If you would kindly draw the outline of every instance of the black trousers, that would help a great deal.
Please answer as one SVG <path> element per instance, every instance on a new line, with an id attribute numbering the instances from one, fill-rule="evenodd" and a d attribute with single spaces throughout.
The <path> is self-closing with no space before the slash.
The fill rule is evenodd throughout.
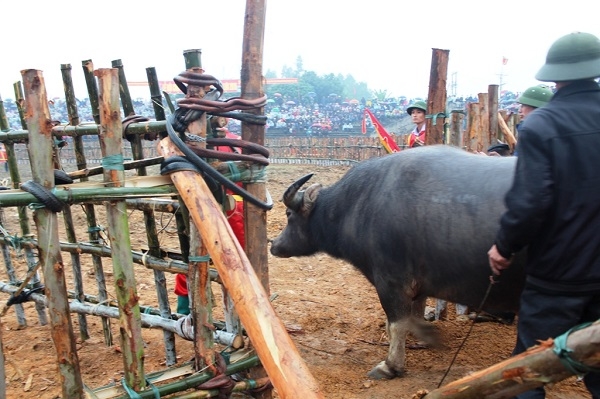
<path id="1" fill-rule="evenodd" d="M 570 296 L 543 293 L 527 285 L 522 294 L 518 319 L 517 341 L 513 355 L 525 352 L 528 348 L 538 344 L 537 340 L 543 340 L 559 336 L 575 326 L 587 322 L 592 322 L 600 319 L 600 295 Z M 600 373 L 588 373 L 584 378 L 584 383 L 594 399 L 600 399 Z M 516 396 L 520 399 L 541 399 L 545 397 L 545 392 L 542 387 Z"/>

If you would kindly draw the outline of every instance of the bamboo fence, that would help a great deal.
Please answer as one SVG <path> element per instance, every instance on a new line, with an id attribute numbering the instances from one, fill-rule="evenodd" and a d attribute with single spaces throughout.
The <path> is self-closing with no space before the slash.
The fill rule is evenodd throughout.
<path id="1" fill-rule="evenodd" d="M 124 127 L 122 115 L 135 116 L 121 60 L 112 61 L 112 68 L 95 69 L 91 60 L 83 60 L 82 65 L 95 121 L 82 123 L 79 119 L 69 64 L 60 65 L 70 122 L 52 126 L 42 71 L 22 70 L 23 81 L 14 85 L 23 130 L 10 130 L 0 101 L 0 141 L 6 148 L 12 189 L 0 191 L 0 227 L 4 226 L 2 210 L 16 206 L 19 217 L 19 231 L 0 230 L 0 248 L 9 278 L 8 283 L 0 283 L 0 291 L 15 297 L 26 291 L 34 302 L 40 325 L 51 323 L 63 396 L 72 398 L 95 397 L 107 398 L 120 397 L 129 389 L 137 391 L 141 397 L 154 397 L 186 390 L 215 376 L 213 348 L 216 342 L 231 346 L 236 338 L 249 339 L 254 348 L 236 346 L 234 354 L 243 360 L 228 367 L 226 374 L 238 372 L 242 368 L 251 369 L 254 379 L 238 383 L 234 389 L 275 385 L 282 397 L 322 397 L 320 392 L 281 323 L 269 309 L 267 271 L 255 276 L 249 261 L 226 225 L 221 209 L 211 196 L 190 198 L 182 193 L 206 192 L 202 179 L 194 172 L 178 172 L 170 179 L 157 178 L 161 161 L 176 153 L 168 144 L 145 138 L 166 134 L 166 118 L 155 68 L 147 68 L 147 73 L 155 114 L 153 120 L 136 121 Z M 192 296 L 195 320 L 203 320 L 195 331 L 195 364 L 175 367 L 171 374 L 180 381 L 172 382 L 145 373 L 143 365 L 144 350 L 141 335 L 142 327 L 163 329 L 166 364 L 172 368 L 177 362 L 174 334 L 180 333 L 170 309 L 164 273 L 187 273 L 196 296 Z M 265 137 L 264 146 L 269 150 L 271 163 L 307 163 L 327 166 L 346 165 L 385 155 L 386 151 L 377 137 L 360 135 L 343 137 Z M 89 338 L 86 316 L 101 316 L 105 345 L 113 345 L 111 323 L 118 318 L 125 374 L 122 384 L 115 387 L 86 388 L 80 372 L 71 313 L 77 313 L 80 340 Z M 444 142 L 472 151 L 482 151 L 496 140 L 504 140 L 514 147 L 516 118 L 497 111 L 482 93 L 479 103 L 470 104 L 466 114 L 457 112 L 445 117 Z M 22 182 L 30 180 L 51 191 L 61 210 L 66 239 L 59 239 L 57 213 L 46 207 L 30 206 L 39 202 L 35 194 L 19 189 Z M 140 307 L 134 265 L 142 265 L 153 270 L 157 307 Z M 237 306 L 225 315 L 228 322 L 213 321 L 207 286 L 211 280 L 224 284 L 224 296 Z M 176 217 L 180 251 L 174 252 L 162 249 L 158 237 L 157 220 L 164 212 Z M 129 209 L 142 210 L 148 250 L 142 253 L 132 248 L 128 216 Z M 82 281 L 80 256 L 91 256 L 96 283 L 96 295 L 86 294 Z M 86 240 L 77 239 L 70 207 L 76 204 L 84 208 L 88 235 Z M 27 274 L 23 280 L 15 272 L 11 253 L 18 246 L 26 256 Z M 112 266 L 117 301 L 108 301 L 104 261 Z M 56 186 L 52 170 L 61 170 L 79 183 Z M 22 303 L 13 305 L 19 326 L 27 327 Z M 107 228 L 103 228 L 96 214 L 99 204 L 105 208 Z M 407 135 L 394 135 L 393 139 L 403 149 Z M 250 208 L 250 219 L 264 220 L 260 211 Z M 217 269 L 208 267 L 208 261 L 197 261 L 209 253 Z M 43 270 L 45 295 L 40 292 L 39 268 Z M 264 365 L 270 380 L 253 373 Z M 196 127 L 194 133 L 205 135 L 206 121 Z M 251 184 L 255 193 L 264 191 L 263 183 Z M 199 214 L 210 215 L 211 225 L 203 224 Z M 62 253 L 70 257 L 71 271 L 67 270 Z M 268 320 L 268 325 L 255 324 L 255 319 Z M 67 279 L 74 282 L 72 291 L 67 290 Z M 265 226 L 254 226 L 254 232 L 265 231 Z M 201 67 L 186 58 L 186 66 Z M 149 380 L 155 384 L 155 390 L 147 389 Z M 286 359 L 277 358 L 284 347 Z M 219 392 L 207 390 L 206 395 L 213 396 Z M 194 372 L 208 366 L 207 373 Z M 123 141 L 124 129 L 130 141 Z M 0 376 L 5 374 L 0 362 Z M 10 309 L 4 306 L 2 316 Z M 58 146 L 63 139 L 68 145 Z M 237 267 L 224 267 L 231 262 Z M 244 287 L 239 292 L 231 287 Z"/>

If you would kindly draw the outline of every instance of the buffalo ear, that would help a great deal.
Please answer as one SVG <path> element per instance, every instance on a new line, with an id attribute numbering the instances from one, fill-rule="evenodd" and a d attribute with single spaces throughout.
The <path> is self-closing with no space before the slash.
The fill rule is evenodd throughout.
<path id="1" fill-rule="evenodd" d="M 310 214 L 316 202 L 318 196 L 322 187 L 322 184 L 313 184 L 306 189 L 304 193 L 302 207 L 301 211 L 306 217 Z"/>

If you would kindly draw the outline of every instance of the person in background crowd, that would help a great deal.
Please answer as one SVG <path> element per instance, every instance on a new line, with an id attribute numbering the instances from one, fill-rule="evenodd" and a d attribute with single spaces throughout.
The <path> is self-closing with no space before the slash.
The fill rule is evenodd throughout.
<path id="1" fill-rule="evenodd" d="M 557 337 L 600 319 L 600 236 L 597 228 L 600 224 L 600 194 L 598 174 L 600 159 L 597 154 L 600 143 L 600 87 L 594 79 L 600 76 L 600 39 L 589 33 L 575 32 L 558 38 L 551 46 L 547 54 L 545 63 L 537 73 L 536 79 L 546 82 L 555 82 L 557 90 L 548 104 L 528 115 L 519 130 L 519 151 L 513 184 L 505 198 L 507 209 L 501 218 L 495 242 L 488 252 L 490 266 L 494 276 L 511 266 L 512 255 L 527 247 L 526 282 L 521 298 L 517 329 L 517 341 L 512 355 L 520 354 L 543 340 Z M 596 369 L 570 363 L 583 378 L 584 383 L 594 399 L 600 399 L 600 372 Z M 520 394 L 518 398 L 545 398 L 545 392 L 542 387 Z"/>
<path id="2" fill-rule="evenodd" d="M 407 109 L 407 113 L 411 116 L 413 124 L 415 122 L 415 127 L 408 137 L 408 141 L 407 145 L 411 148 L 419 146 L 425 145 L 426 129 L 426 118 L 427 106 L 425 101 L 416 101 L 410 105 Z"/>
<path id="3" fill-rule="evenodd" d="M 8 172 L 8 163 L 7 152 L 3 144 L 0 144 L 0 163 L 3 163 L 5 172 Z"/>
<path id="4" fill-rule="evenodd" d="M 228 190 L 227 194 L 232 196 L 235 200 L 235 206 L 230 210 L 226 210 L 226 215 L 233 232 L 242 248 L 245 248 L 245 234 L 243 200 L 240 196 L 234 195 Z M 177 313 L 188 315 L 190 312 L 190 304 L 187 283 L 187 275 L 178 273 L 175 277 L 175 286 L 174 291 L 177 296 Z M 218 151 L 228 152 L 241 151 L 237 148 L 233 149 L 227 146 L 221 146 L 214 149 Z M 228 131 L 226 127 L 224 127 L 225 138 L 239 139 L 239 136 Z"/>

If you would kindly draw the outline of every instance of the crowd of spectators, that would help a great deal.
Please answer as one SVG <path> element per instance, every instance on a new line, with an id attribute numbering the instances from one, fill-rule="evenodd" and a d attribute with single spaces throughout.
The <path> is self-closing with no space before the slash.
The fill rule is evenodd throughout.
<path id="1" fill-rule="evenodd" d="M 294 99 L 286 98 L 276 92 L 267 102 L 264 113 L 267 117 L 267 132 L 304 136 L 322 136 L 334 132 L 341 132 L 351 134 L 361 134 L 364 115 L 364 109 L 367 108 L 383 123 L 408 117 L 405 109 L 414 101 L 423 100 L 419 98 L 407 98 L 403 96 L 384 100 L 370 99 L 343 99 L 339 96 L 333 94 L 319 103 L 310 98 L 298 103 Z M 67 107 L 64 98 L 54 98 L 49 101 L 49 108 L 52 119 L 60 123 L 68 123 Z M 10 128 L 15 130 L 22 129 L 17 104 L 12 99 L 5 99 L 3 103 Z M 92 109 L 88 98 L 77 100 L 78 115 L 81 123 L 93 122 Z M 154 119 L 154 110 L 150 100 L 136 99 L 133 103 L 136 114 Z M 517 94 L 510 92 L 502 92 L 499 103 L 502 108 L 514 111 L 519 107 L 516 102 Z M 465 109 L 467 103 L 478 101 L 476 97 L 450 97 L 448 103 L 448 110 Z M 228 128 L 235 133 L 240 133 L 241 125 L 239 121 L 231 119 Z M 368 130 L 372 132 L 372 126 L 368 125 Z"/>

